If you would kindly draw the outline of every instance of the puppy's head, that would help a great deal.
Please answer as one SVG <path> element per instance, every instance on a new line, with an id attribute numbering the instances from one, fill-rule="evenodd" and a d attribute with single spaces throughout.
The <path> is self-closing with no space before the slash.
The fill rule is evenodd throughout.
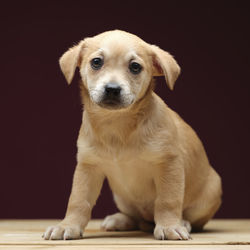
<path id="1" fill-rule="evenodd" d="M 180 68 L 172 56 L 155 45 L 151 45 L 145 42 L 138 37 L 129 33 L 122 31 L 116 30 L 102 33 L 94 37 L 85 39 L 75 46 L 64 53 L 59 62 L 66 79 L 69 84 L 72 80 L 76 67 L 79 67 L 84 86 L 88 90 L 91 100 L 98 105 L 104 108 L 111 109 L 127 108 L 143 97 L 149 87 L 152 77 L 164 75 L 168 86 L 171 90 L 180 72 Z"/>

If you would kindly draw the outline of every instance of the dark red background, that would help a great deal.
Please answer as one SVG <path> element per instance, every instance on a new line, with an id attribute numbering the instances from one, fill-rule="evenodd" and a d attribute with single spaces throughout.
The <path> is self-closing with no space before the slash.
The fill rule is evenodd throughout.
<path id="1" fill-rule="evenodd" d="M 136 34 L 148 42 L 156 44 L 172 53 L 182 68 L 182 73 L 177 82 L 174 92 L 169 91 L 163 79 L 158 79 L 156 92 L 195 129 L 202 140 L 212 164 L 222 177 L 224 190 L 223 205 L 216 217 L 250 218 L 250 180 L 249 151 L 250 131 L 249 106 L 250 102 L 249 61 L 249 17 L 250 9 L 245 5 L 229 5 L 228 1 L 219 1 L 219 5 L 192 4 L 188 1 L 182 1 L 185 5 L 172 4 L 168 1 L 142 1 L 45 1 L 41 2 L 10 1 L 1 6 L 1 47 L 0 68 L 1 92 L 0 105 L 1 111 L 0 146 L 0 192 L 1 196 L 0 211 L 0 218 L 63 218 L 71 188 L 72 177 L 75 165 L 76 141 L 81 120 L 81 107 L 78 88 L 78 73 L 69 87 L 58 67 L 58 59 L 66 49 L 86 36 L 91 36 L 107 30 L 119 28 Z M 106 183 L 93 213 L 93 217 L 102 217 L 116 210 Z"/>

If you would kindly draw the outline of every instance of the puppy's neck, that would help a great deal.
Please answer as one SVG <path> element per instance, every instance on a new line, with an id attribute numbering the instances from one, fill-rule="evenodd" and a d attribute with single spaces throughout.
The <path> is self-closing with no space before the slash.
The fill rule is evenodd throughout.
<path id="1" fill-rule="evenodd" d="M 152 110 L 153 104 L 153 92 L 154 82 L 152 81 L 149 87 L 145 93 L 142 98 L 141 98 L 131 106 L 132 107 L 116 110 L 111 110 L 103 108 L 92 102 L 90 98 L 89 94 L 87 90 L 81 82 L 81 94 L 84 107 L 84 118 L 87 119 L 93 133 L 101 141 L 105 141 L 106 144 L 108 139 L 122 144 L 126 143 L 129 139 L 131 134 L 136 130 L 139 124 L 140 124 L 150 116 Z"/>

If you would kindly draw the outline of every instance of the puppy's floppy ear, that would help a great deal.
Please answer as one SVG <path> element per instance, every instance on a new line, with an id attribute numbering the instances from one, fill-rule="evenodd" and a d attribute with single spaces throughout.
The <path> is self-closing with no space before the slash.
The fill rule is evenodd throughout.
<path id="1" fill-rule="evenodd" d="M 68 83 L 69 84 L 70 84 L 72 80 L 77 66 L 80 66 L 80 59 L 81 51 L 84 45 L 84 41 L 82 41 L 78 44 L 71 48 L 63 54 L 59 60 L 60 67 Z"/>
<path id="2" fill-rule="evenodd" d="M 167 52 L 154 45 L 151 45 L 151 46 L 153 53 L 153 68 L 154 66 L 153 72 L 153 76 L 160 76 L 164 75 L 167 84 L 170 89 L 173 90 L 175 82 L 177 79 L 180 73 L 180 68 L 176 61 L 175 60 L 172 55 L 171 55 Z"/>

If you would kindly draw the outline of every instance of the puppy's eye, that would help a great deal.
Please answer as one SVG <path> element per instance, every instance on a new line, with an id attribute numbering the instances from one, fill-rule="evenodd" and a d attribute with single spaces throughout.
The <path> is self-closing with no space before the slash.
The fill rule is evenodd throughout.
<path id="1" fill-rule="evenodd" d="M 103 64 L 103 59 L 101 58 L 95 58 L 91 60 L 91 67 L 95 70 L 97 70 L 101 68 Z"/>
<path id="2" fill-rule="evenodd" d="M 141 72 L 142 68 L 142 67 L 139 63 L 133 62 L 131 64 L 130 62 L 129 68 L 131 73 L 135 74 L 139 74 Z"/>

